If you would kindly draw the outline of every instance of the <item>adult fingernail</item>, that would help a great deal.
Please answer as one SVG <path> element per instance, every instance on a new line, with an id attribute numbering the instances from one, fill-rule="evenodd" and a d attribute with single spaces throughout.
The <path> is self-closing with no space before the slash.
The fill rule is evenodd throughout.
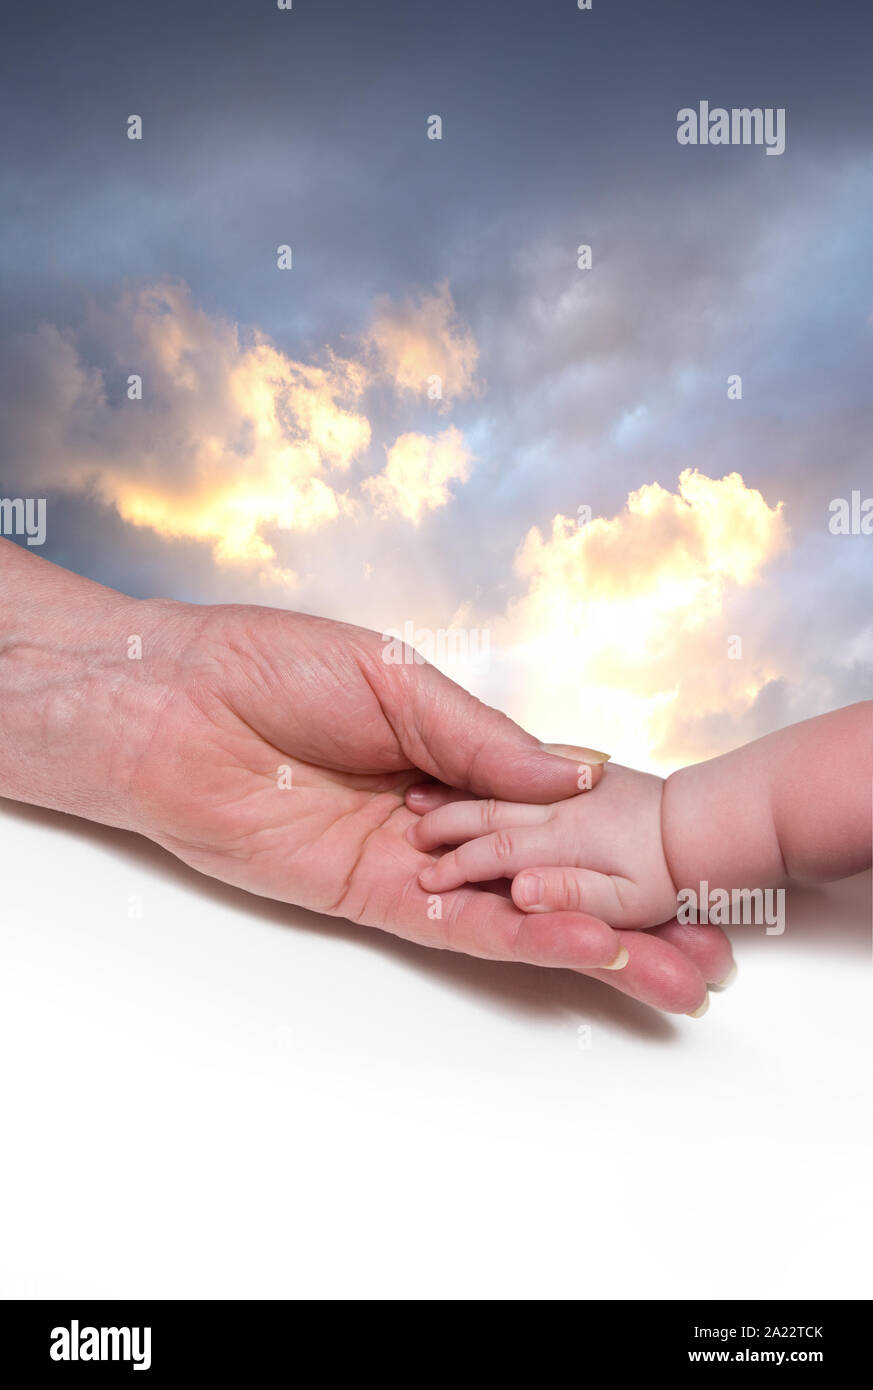
<path id="1" fill-rule="evenodd" d="M 544 751 L 576 761 L 591 764 L 603 764 L 610 760 L 611 754 L 573 745 L 554 743 L 540 743 L 541 747 Z"/>
<path id="2" fill-rule="evenodd" d="M 709 989 L 721 992 L 727 989 L 733 984 L 737 977 L 737 967 L 734 963 L 727 975 L 719 982 L 710 984 Z"/>
<path id="3" fill-rule="evenodd" d="M 709 995 L 708 990 L 703 1001 L 697 1009 L 689 1012 L 687 1016 L 694 1018 L 699 1018 L 705 1015 L 709 1007 Z"/>
<path id="4" fill-rule="evenodd" d="M 623 969 L 629 961 L 630 957 L 629 952 L 626 947 L 622 946 L 612 962 L 602 967 L 603 969 L 615 971 Z"/>
<path id="5" fill-rule="evenodd" d="M 516 879 L 514 896 L 518 905 L 524 908 L 530 908 L 538 905 L 542 905 L 544 896 L 544 885 L 541 877 L 531 874 L 525 874 Z"/>

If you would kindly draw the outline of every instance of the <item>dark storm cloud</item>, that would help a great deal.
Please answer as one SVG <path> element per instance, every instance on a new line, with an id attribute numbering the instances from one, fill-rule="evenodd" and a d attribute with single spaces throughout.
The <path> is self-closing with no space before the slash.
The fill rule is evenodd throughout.
<path id="1" fill-rule="evenodd" d="M 567 0 L 362 3 L 298 0 L 290 13 L 264 3 L 101 3 L 17 6 L 7 22 L 2 116 L 7 159 L 5 252 L 25 284 L 10 308 L 17 318 L 46 308 L 67 276 L 79 286 L 171 272 L 186 279 L 198 299 L 289 337 L 330 336 L 361 320 L 370 295 L 400 284 L 477 276 L 477 246 L 500 258 L 568 218 L 577 226 L 619 189 L 644 220 L 646 197 L 706 183 L 762 155 L 759 150 L 681 150 L 675 143 L 675 112 L 702 97 L 731 104 L 788 106 L 789 144 L 783 160 L 768 160 L 769 195 L 777 199 L 783 164 L 815 149 L 834 159 L 870 141 L 868 86 L 871 21 L 855 4 L 745 3 L 727 5 L 600 0 L 586 13 Z M 271 254 L 280 240 L 293 243 L 299 258 L 293 293 L 277 304 Z M 435 111 L 446 121 L 442 143 L 424 140 L 424 119 Z M 146 136 L 140 144 L 125 139 L 126 116 L 143 115 Z"/>

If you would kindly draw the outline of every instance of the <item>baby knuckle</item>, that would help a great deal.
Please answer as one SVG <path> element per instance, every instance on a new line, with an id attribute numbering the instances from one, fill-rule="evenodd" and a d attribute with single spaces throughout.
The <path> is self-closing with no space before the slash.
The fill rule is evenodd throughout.
<path id="1" fill-rule="evenodd" d="M 494 837 L 494 849 L 497 860 L 504 861 L 508 860 L 512 857 L 514 844 L 512 835 L 506 831 L 497 831 Z"/>
<path id="2" fill-rule="evenodd" d="M 561 871 L 557 884 L 557 895 L 560 900 L 560 906 L 566 910 L 579 911 L 583 909 L 583 896 L 580 882 L 577 876 L 571 871 Z"/>
<path id="3" fill-rule="evenodd" d="M 480 808 L 481 824 L 483 829 L 489 828 L 494 822 L 496 816 L 497 806 L 497 802 L 495 798 L 490 798 L 480 803 Z"/>

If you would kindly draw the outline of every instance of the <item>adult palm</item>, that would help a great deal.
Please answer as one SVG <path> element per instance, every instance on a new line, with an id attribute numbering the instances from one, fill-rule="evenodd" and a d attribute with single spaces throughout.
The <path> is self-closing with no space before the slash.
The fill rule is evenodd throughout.
<path id="1" fill-rule="evenodd" d="M 404 804 L 405 791 L 425 774 L 479 796 L 532 801 L 554 801 L 577 791 L 580 759 L 553 755 L 500 712 L 485 706 L 425 662 L 387 664 L 379 634 L 326 619 L 247 605 L 205 609 L 159 601 L 145 605 L 152 616 L 149 661 L 162 693 L 130 785 L 133 825 L 198 870 L 253 892 L 386 930 L 417 942 L 481 956 L 586 970 L 662 1008 L 684 1010 L 696 1007 L 704 988 L 699 962 L 653 934 L 617 933 L 597 919 L 576 911 L 529 915 L 516 909 L 507 893 L 481 886 L 460 888 L 437 899 L 421 890 L 417 875 L 430 857 L 415 849 L 405 836 L 416 815 Z M 628 943 L 632 961 L 616 975 L 604 969 Z M 594 765 L 591 778 L 595 786 L 602 769 Z"/>

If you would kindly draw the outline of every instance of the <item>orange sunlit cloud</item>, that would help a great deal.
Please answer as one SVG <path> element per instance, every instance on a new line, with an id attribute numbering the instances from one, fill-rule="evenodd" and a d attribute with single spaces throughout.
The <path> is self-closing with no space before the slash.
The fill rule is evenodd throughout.
<path id="1" fill-rule="evenodd" d="M 251 346 L 228 354 L 221 363 L 226 404 L 224 418 L 214 422 L 217 431 L 190 441 L 186 467 L 175 486 L 147 487 L 139 474 L 106 469 L 100 483 L 125 520 L 150 527 L 164 535 L 189 537 L 213 542 L 216 560 L 270 560 L 275 552 L 261 537 L 262 527 L 272 524 L 289 531 L 313 530 L 352 508 L 347 494 L 337 489 L 333 475 L 345 472 L 370 444 L 369 420 L 348 406 L 362 394 L 363 376 L 351 363 L 333 362 L 326 370 L 296 363 L 261 339 Z M 240 436 L 246 441 L 242 452 L 233 445 Z"/>
<path id="2" fill-rule="evenodd" d="M 44 391 L 36 407 L 12 419 L 9 441 L 47 483 L 99 495 L 130 524 L 210 546 L 215 565 L 239 570 L 238 581 L 280 595 L 303 581 L 275 549 L 276 531 L 310 535 L 304 570 L 308 602 L 317 608 L 322 593 L 342 588 L 345 561 L 375 578 L 370 556 L 384 552 L 386 528 L 394 526 L 399 545 L 436 510 L 448 506 L 471 475 L 474 459 L 463 433 L 453 424 L 432 435 L 407 430 L 385 446 L 374 440 L 366 396 L 375 380 L 382 387 L 388 358 L 402 387 L 426 360 L 438 361 L 451 301 L 442 290 L 415 320 L 403 305 L 389 333 L 385 305 L 376 316 L 379 341 L 397 349 L 373 366 L 374 339 L 362 338 L 358 357 L 326 354 L 320 364 L 297 362 L 264 337 L 197 308 L 184 284 L 166 282 L 124 291 L 109 308 L 93 312 L 88 328 L 110 367 L 90 367 L 74 336 L 45 324 L 24 347 L 39 364 Z M 736 472 L 717 479 L 688 468 L 674 491 L 652 483 L 630 493 L 622 510 L 613 517 L 554 517 L 549 533 L 528 529 L 514 561 L 523 592 L 495 618 L 442 573 L 440 558 L 366 587 L 371 599 L 356 591 L 355 620 L 380 628 L 399 600 L 401 621 L 488 631 L 493 661 L 453 673 L 544 737 L 605 747 L 623 760 L 658 769 L 714 750 L 718 728 L 737 728 L 764 686 L 785 676 L 783 659 L 744 639 L 753 609 L 744 598 L 787 541 L 782 503 L 771 505 Z M 459 392 L 471 386 L 474 357 L 462 346 L 458 376 L 441 363 Z M 124 399 L 128 372 L 142 376 L 142 400 Z M 488 584 L 497 593 L 511 580 L 509 555 Z M 423 323 L 434 329 L 433 354 L 423 348 Z M 338 552 L 336 525 L 348 523 Z"/>
<path id="3" fill-rule="evenodd" d="M 474 340 L 457 320 L 447 287 L 413 305 L 381 305 L 372 334 L 361 339 L 357 357 L 342 358 L 326 351 L 321 365 L 296 361 L 265 337 L 197 307 L 183 282 L 163 281 L 122 291 L 108 308 L 91 307 L 88 328 L 111 364 L 108 369 L 86 367 L 73 335 L 46 325 L 30 336 L 27 350 L 39 363 L 46 383 L 45 408 L 28 424 L 28 433 L 39 436 L 38 454 L 43 478 L 61 480 L 65 487 L 96 492 L 130 524 L 151 528 L 164 537 L 209 543 L 216 563 L 260 565 L 261 578 L 294 583 L 294 572 L 282 567 L 266 534 L 272 529 L 298 533 L 316 531 L 343 516 L 360 516 L 373 509 L 417 523 L 426 512 L 450 502 L 450 486 L 469 477 L 471 456 L 457 427 L 435 436 L 402 434 L 388 450 L 384 469 L 369 481 L 359 473 L 368 469 L 373 430 L 363 403 L 367 389 L 388 372 L 402 398 L 420 360 L 444 373 L 447 393 L 467 391 L 476 355 Z M 127 396 L 130 373 L 141 378 L 141 399 Z"/>
<path id="4" fill-rule="evenodd" d="M 438 403 L 437 409 L 446 410 L 452 401 L 472 394 L 476 391 L 475 372 L 479 355 L 474 336 L 459 320 L 448 285 L 442 283 L 434 293 L 407 299 L 401 303 L 385 302 L 380 305 L 368 334 L 368 341 L 386 372 L 399 390 L 426 396 Z"/>

